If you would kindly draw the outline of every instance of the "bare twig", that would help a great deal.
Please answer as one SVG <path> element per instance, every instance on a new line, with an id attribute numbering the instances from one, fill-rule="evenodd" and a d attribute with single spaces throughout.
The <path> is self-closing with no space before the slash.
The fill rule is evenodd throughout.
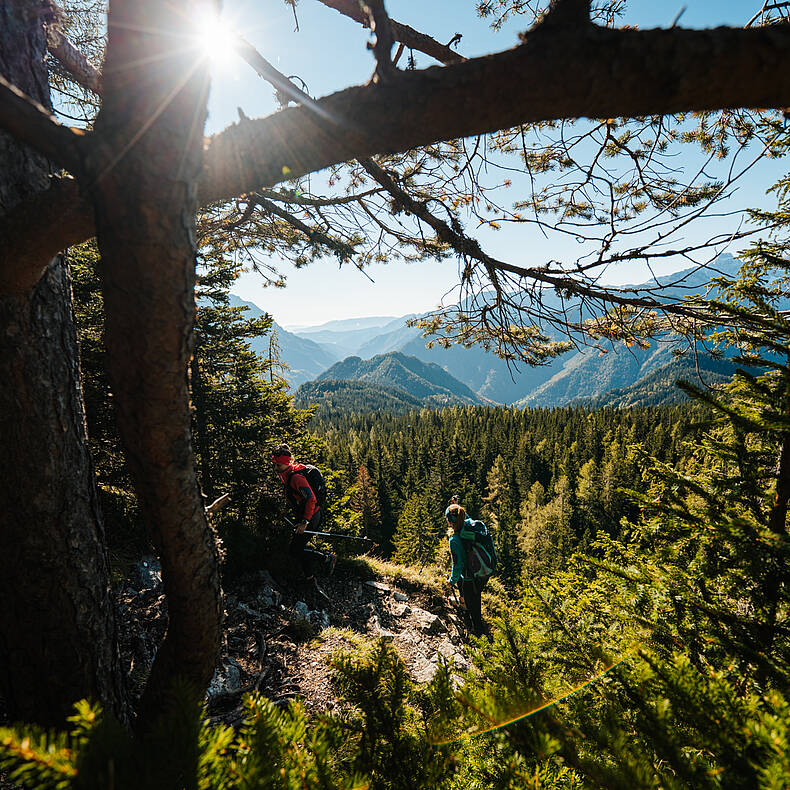
<path id="1" fill-rule="evenodd" d="M 101 96 L 101 74 L 79 50 L 63 34 L 56 25 L 47 25 L 47 47 L 50 52 L 77 83 Z"/>

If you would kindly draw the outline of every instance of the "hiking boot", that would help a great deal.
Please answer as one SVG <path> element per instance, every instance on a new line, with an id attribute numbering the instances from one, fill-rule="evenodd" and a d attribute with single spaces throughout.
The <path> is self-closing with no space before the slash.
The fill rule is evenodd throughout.
<path id="1" fill-rule="evenodd" d="M 337 553 L 332 553 L 327 556 L 326 565 L 327 575 L 331 576 L 334 572 L 337 562 Z"/>

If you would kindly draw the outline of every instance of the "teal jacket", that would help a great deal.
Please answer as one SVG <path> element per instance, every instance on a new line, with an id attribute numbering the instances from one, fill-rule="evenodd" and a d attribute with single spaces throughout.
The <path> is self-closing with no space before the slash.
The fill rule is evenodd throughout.
<path id="1" fill-rule="evenodd" d="M 455 586 L 459 580 L 469 580 L 473 578 L 467 575 L 467 570 L 466 551 L 459 533 L 454 533 L 449 536 L 449 545 L 453 564 L 451 574 L 447 581 Z M 472 519 L 468 517 L 465 520 L 465 525 L 471 529 Z"/>

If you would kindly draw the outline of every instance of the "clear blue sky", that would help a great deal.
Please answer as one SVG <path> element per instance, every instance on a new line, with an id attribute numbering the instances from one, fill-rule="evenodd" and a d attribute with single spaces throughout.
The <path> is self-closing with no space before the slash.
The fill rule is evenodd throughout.
<path id="1" fill-rule="evenodd" d="M 332 319 L 373 315 L 399 315 L 433 309 L 458 280 L 456 262 L 376 265 L 368 270 L 372 283 L 351 265 L 339 270 L 335 259 L 326 259 L 299 271 L 289 268 L 286 289 L 263 288 L 260 276 L 252 273 L 243 276 L 233 289 L 239 296 L 272 313 L 276 321 L 284 326 L 318 324 Z M 303 0 L 297 4 L 300 31 L 296 34 L 293 13 L 283 0 L 223 0 L 228 22 L 284 73 L 301 77 L 314 97 L 368 81 L 373 67 L 372 55 L 365 49 L 369 32 L 315 0 Z M 446 42 L 457 32 L 464 34 L 459 51 L 469 57 L 507 49 L 517 43 L 517 33 L 524 28 L 524 19 L 519 17 L 495 34 L 476 16 L 474 0 L 388 0 L 387 9 L 391 17 Z M 743 25 L 762 5 L 758 0 L 630 0 L 628 12 L 622 23 L 644 28 L 669 26 L 685 5 L 680 24 L 687 27 L 713 27 L 717 25 Z M 217 62 L 209 108 L 208 134 L 215 132 L 238 120 L 237 106 L 249 117 L 265 116 L 276 110 L 270 86 L 261 80 L 240 59 Z M 549 250 L 541 236 L 527 225 L 483 236 L 488 249 L 505 259 L 534 264 L 559 255 L 556 245 Z M 764 204 L 764 190 L 780 173 L 775 162 L 757 166 L 731 202 L 731 208 Z M 619 282 L 634 282 L 643 279 L 644 272 L 635 269 L 618 273 Z M 418 68 L 433 62 L 416 52 Z"/>

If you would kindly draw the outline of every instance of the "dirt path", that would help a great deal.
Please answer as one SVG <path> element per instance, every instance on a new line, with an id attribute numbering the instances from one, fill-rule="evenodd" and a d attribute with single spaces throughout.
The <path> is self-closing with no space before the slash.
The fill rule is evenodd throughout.
<path id="1" fill-rule="evenodd" d="M 245 692 L 256 690 L 275 701 L 299 699 L 313 712 L 331 710 L 338 704 L 331 685 L 331 658 L 339 652 L 371 644 L 377 637 L 391 640 L 416 683 L 430 682 L 442 657 L 461 670 L 466 669 L 465 631 L 453 608 L 427 584 L 397 582 L 384 576 L 365 580 L 341 563 L 333 577 L 319 580 L 330 601 L 301 585 L 273 577 L 267 570 L 242 579 L 226 592 L 223 644 L 219 664 L 206 698 L 210 718 L 233 725 L 241 721 L 240 701 Z M 119 599 L 122 655 L 134 688 L 143 681 L 166 626 L 165 602 L 155 572 L 139 591 L 126 587 Z"/>

